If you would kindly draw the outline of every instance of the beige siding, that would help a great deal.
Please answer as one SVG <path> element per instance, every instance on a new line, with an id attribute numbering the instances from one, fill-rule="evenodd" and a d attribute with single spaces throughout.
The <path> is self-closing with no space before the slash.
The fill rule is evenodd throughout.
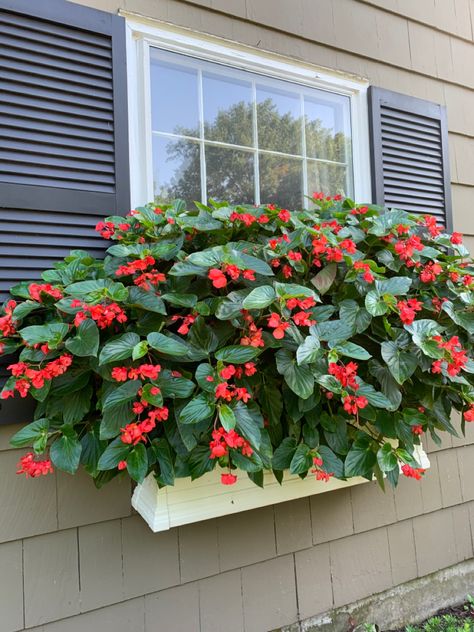
<path id="1" fill-rule="evenodd" d="M 472 557 L 474 513 L 474 424 L 470 425 L 466 439 L 447 439 L 441 449 L 428 441 L 432 468 L 421 483 L 404 479 L 396 492 L 388 490 L 384 496 L 373 483 L 152 535 L 140 517 L 131 515 L 129 484 L 117 481 L 98 492 L 85 476 L 71 477 L 63 474 L 29 482 L 14 475 L 19 452 L 8 448 L 8 437 L 14 428 L 0 427 L 0 632 L 11 632 L 26 628 L 40 632 L 82 632 L 86 630 L 125 632 L 189 631 L 264 632 L 305 618 Z M 127 10 L 339 70 L 367 77 L 372 84 L 447 105 L 456 230 L 469 234 L 468 245 L 474 248 L 474 57 L 474 0 L 197 0 L 75 0 L 107 11 Z"/>

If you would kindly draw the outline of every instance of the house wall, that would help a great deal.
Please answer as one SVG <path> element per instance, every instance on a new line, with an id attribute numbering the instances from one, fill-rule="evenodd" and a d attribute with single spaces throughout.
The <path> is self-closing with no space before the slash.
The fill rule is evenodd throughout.
<path id="1" fill-rule="evenodd" d="M 429 444 L 432 466 L 422 482 L 404 479 L 397 490 L 383 493 L 372 483 L 154 534 L 139 517 L 131 513 L 129 484 L 117 480 L 98 492 L 86 476 L 71 477 L 64 473 L 29 481 L 15 475 L 19 453 L 7 446 L 14 427 L 0 427 L 0 632 L 28 629 L 38 632 L 180 632 L 266 632 L 473 557 L 474 491 L 474 430 L 468 425 L 468 438 L 450 440 L 449 436 L 439 451 Z M 113 12 L 124 9 L 314 63 L 367 77 L 372 84 L 447 105 L 455 229 L 470 235 L 466 241 L 474 247 L 474 0 L 149 0 L 79 0 L 82 4 Z"/>

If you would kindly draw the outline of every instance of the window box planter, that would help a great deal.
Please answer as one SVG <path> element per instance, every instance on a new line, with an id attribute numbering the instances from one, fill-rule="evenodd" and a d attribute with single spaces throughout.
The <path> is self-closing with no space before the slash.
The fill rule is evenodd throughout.
<path id="1" fill-rule="evenodd" d="M 278 483 L 271 472 L 264 472 L 264 488 L 257 487 L 244 472 L 237 471 L 238 481 L 232 486 L 222 485 L 220 481 L 221 470 L 217 468 L 194 481 L 189 478 L 176 479 L 174 486 L 169 486 L 159 489 L 152 473 L 143 482 L 136 487 L 132 499 L 132 505 L 154 532 L 164 531 L 177 526 L 240 512 L 361 484 L 367 482 L 365 478 L 355 477 L 345 481 L 332 478 L 327 482 L 317 481 L 312 474 L 303 479 L 285 472 L 282 486 Z M 430 468 L 430 462 L 422 447 L 418 446 L 414 454 L 424 470 Z"/>

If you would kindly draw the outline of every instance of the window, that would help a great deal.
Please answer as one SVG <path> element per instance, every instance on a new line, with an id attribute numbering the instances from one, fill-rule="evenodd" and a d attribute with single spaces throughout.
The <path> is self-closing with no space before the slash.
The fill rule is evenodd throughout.
<path id="1" fill-rule="evenodd" d="M 367 83 L 338 75 L 323 74 L 310 65 L 289 63 L 281 57 L 226 43 L 215 38 L 193 36 L 174 27 L 158 28 L 145 23 L 129 22 L 129 86 L 131 121 L 132 204 L 138 205 L 154 199 L 157 203 L 180 197 L 190 204 L 195 200 L 206 203 L 209 198 L 250 204 L 273 203 L 295 208 L 306 206 L 313 191 L 344 194 L 362 200 L 370 200 L 370 182 L 366 98 Z"/>

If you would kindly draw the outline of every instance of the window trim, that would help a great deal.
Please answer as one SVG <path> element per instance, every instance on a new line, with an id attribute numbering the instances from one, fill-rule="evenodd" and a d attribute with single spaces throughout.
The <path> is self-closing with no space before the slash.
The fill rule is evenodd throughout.
<path id="1" fill-rule="evenodd" d="M 196 56 L 206 61 L 223 63 L 235 68 L 293 82 L 313 88 L 320 89 L 350 97 L 354 198 L 360 202 L 371 202 L 372 196 L 367 93 L 369 82 L 362 78 L 331 70 L 220 38 L 154 20 L 148 19 L 126 12 L 120 12 L 126 18 L 127 30 L 128 97 L 129 122 L 131 199 L 132 207 L 141 205 L 153 199 L 151 100 L 149 47 L 154 46 L 173 52 Z"/>

